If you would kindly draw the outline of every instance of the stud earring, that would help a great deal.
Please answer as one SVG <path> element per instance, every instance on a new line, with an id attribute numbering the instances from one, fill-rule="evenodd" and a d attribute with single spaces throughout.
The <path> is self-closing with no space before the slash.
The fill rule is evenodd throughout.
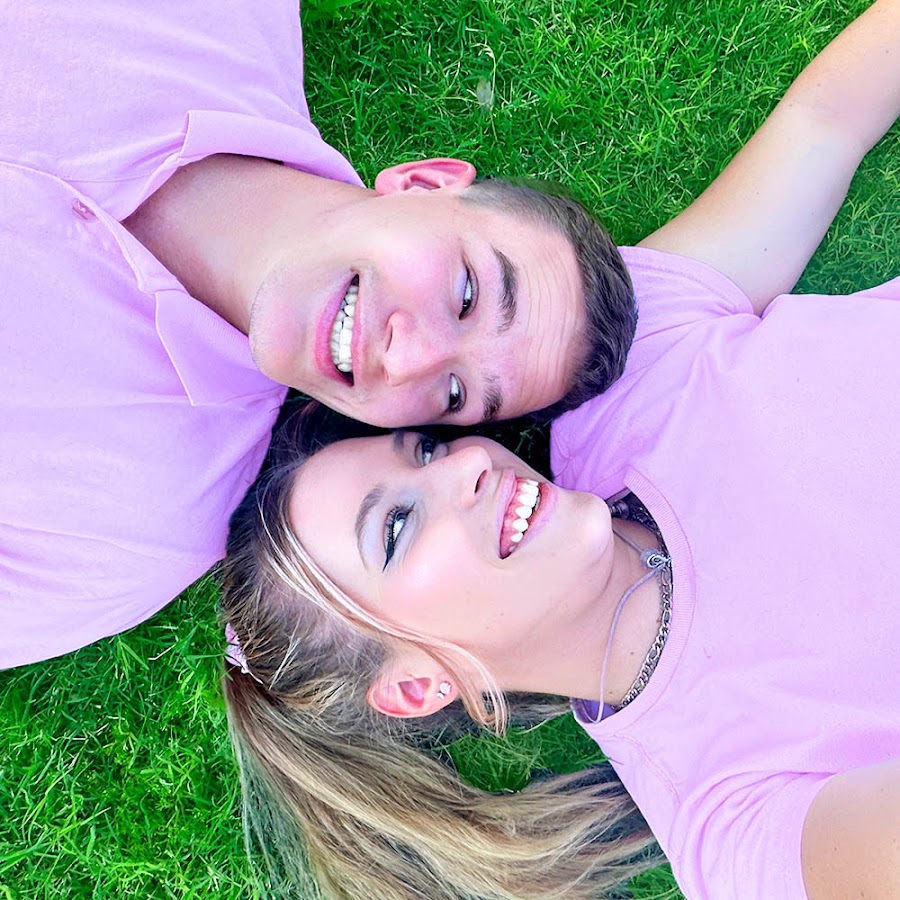
<path id="1" fill-rule="evenodd" d="M 444 681 L 440 683 L 437 692 L 437 696 L 442 699 L 446 698 L 450 694 L 452 687 L 449 682 Z"/>

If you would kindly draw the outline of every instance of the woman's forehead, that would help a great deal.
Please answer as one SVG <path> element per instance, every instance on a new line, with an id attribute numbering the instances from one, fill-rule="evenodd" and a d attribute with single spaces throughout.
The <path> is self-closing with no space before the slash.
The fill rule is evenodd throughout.
<path id="1" fill-rule="evenodd" d="M 330 444 L 311 457 L 298 470 L 293 481 L 289 510 L 291 522 L 295 529 L 322 516 L 334 503 L 346 503 L 351 494 L 365 489 L 367 483 L 374 483 L 388 468 L 394 455 L 392 450 L 393 440 L 390 435 L 349 439 Z"/>

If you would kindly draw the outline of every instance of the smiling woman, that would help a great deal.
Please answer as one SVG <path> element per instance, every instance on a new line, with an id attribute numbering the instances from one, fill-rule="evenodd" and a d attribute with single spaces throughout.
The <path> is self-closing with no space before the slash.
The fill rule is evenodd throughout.
<path id="1" fill-rule="evenodd" d="M 244 778 L 249 825 L 259 839 L 276 850 L 291 888 L 303 897 L 302 882 L 314 878 L 326 897 L 428 898 L 598 896 L 658 860 L 650 833 L 609 767 L 537 782 L 520 795 L 494 796 L 459 783 L 441 746 L 479 723 L 533 724 L 567 710 L 564 699 L 529 693 L 527 671 L 514 663 L 550 637 L 540 625 L 561 588 L 546 566 L 552 560 L 572 564 L 567 590 L 581 582 L 580 598 L 570 597 L 570 622 L 577 623 L 580 603 L 592 594 L 586 574 L 602 570 L 614 547 L 606 505 L 587 495 L 562 494 L 503 448 L 474 438 L 443 445 L 416 433 L 341 441 L 309 457 L 297 452 L 298 436 L 312 433 L 296 418 L 276 443 L 275 463 L 234 518 L 230 554 L 223 573 L 223 612 L 242 641 L 231 653 L 242 667 L 225 680 L 232 727 Z M 564 561 L 556 544 L 574 514 L 581 521 L 580 555 L 574 541 Z M 507 676 L 522 685 L 508 696 Z M 533 589 L 541 576 L 547 592 Z M 525 536 L 506 545 L 512 532 Z"/>
<path id="2" fill-rule="evenodd" d="M 608 507 L 595 496 L 560 491 L 497 444 L 478 438 L 464 438 L 445 445 L 411 432 L 397 432 L 393 438 L 378 437 L 334 444 L 311 458 L 295 476 L 288 514 L 294 533 L 304 535 L 304 547 L 343 592 L 360 600 L 371 615 L 423 635 L 436 635 L 472 650 L 503 680 L 505 688 L 528 692 L 546 684 L 547 671 L 590 621 L 600 579 L 611 568 L 613 547 Z M 556 693 L 571 693 L 570 686 L 558 684 Z M 535 682 L 535 667 L 542 670 L 541 686 Z M 554 626 L 547 627 L 552 610 Z"/>

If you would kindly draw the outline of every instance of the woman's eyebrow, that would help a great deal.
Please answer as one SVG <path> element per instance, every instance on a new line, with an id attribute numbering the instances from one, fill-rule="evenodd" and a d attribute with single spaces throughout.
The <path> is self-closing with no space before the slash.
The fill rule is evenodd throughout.
<path id="1" fill-rule="evenodd" d="M 367 525 L 367 521 L 372 512 L 382 499 L 386 489 L 384 484 L 378 483 L 364 497 L 359 507 L 354 527 L 359 555 L 367 569 L 365 553 L 363 551 L 363 535 Z M 392 434 L 392 448 L 395 454 L 402 455 L 404 450 L 404 441 L 407 431 L 398 430 Z"/>
<path id="2" fill-rule="evenodd" d="M 366 526 L 368 518 L 374 509 L 380 502 L 384 494 L 385 488 L 384 484 L 376 484 L 366 495 L 361 503 L 356 517 L 355 526 L 355 531 L 358 551 L 367 569 L 366 561 L 366 557 L 363 551 L 362 539 Z"/>

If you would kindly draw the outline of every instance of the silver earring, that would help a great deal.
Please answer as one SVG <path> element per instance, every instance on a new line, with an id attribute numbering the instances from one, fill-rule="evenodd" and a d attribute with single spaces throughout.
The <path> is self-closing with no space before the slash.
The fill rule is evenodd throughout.
<path id="1" fill-rule="evenodd" d="M 442 699 L 446 698 L 450 694 L 452 687 L 449 682 L 444 681 L 440 683 L 437 692 L 437 696 Z"/>

